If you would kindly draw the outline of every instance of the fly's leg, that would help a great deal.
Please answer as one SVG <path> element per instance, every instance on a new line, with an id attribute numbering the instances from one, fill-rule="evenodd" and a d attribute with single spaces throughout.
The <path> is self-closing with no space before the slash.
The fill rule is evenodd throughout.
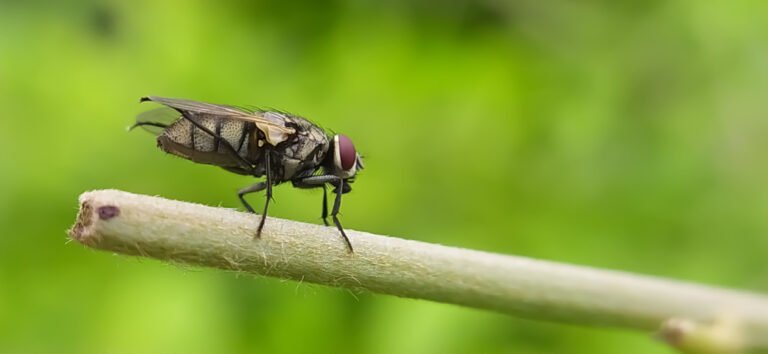
<path id="1" fill-rule="evenodd" d="M 328 215 L 327 194 L 327 189 L 325 184 L 323 184 L 323 192 L 322 209 L 321 216 L 325 226 L 329 226 L 329 224 L 327 220 Z"/>
<path id="2" fill-rule="evenodd" d="M 326 183 L 336 182 L 339 178 L 335 176 L 331 175 L 324 175 L 322 176 L 311 176 L 297 179 L 292 181 L 294 187 L 307 189 L 312 188 L 318 188 L 322 187 L 323 191 L 323 195 L 321 217 L 325 226 L 330 226 L 327 220 L 328 214 L 327 191 Z"/>
<path id="3" fill-rule="evenodd" d="M 344 189 L 344 180 L 338 176 L 332 175 L 321 175 L 319 176 L 312 176 L 303 178 L 296 182 L 294 182 L 294 185 L 305 188 L 318 187 L 322 186 L 324 189 L 324 197 L 325 195 L 325 184 L 333 184 L 336 188 L 336 195 L 331 215 L 333 221 L 338 230 L 339 230 L 345 241 L 346 245 L 350 252 L 353 252 L 353 248 L 350 241 L 345 232 L 337 216 L 339 212 L 341 204 L 341 199 Z M 327 215 L 327 207 L 323 209 L 324 222 Z M 323 206 L 327 206 L 325 196 Z"/>
<path id="4" fill-rule="evenodd" d="M 256 237 L 258 238 L 261 236 L 261 232 L 263 228 L 268 210 L 269 203 L 272 198 L 272 188 L 271 163 L 270 153 L 269 149 L 265 149 L 265 157 L 264 161 L 265 165 L 266 183 L 266 199 L 263 211 L 259 225 L 257 231 Z"/>
<path id="5" fill-rule="evenodd" d="M 260 238 L 268 210 L 269 203 L 272 198 L 272 190 L 271 161 L 269 150 L 265 150 L 265 157 L 266 181 L 257 183 L 238 191 L 238 196 L 245 207 L 250 213 L 255 213 L 255 211 L 245 199 L 244 195 L 251 193 L 259 192 L 266 189 L 266 200 L 257 231 L 256 238 Z"/>
<path id="6" fill-rule="evenodd" d="M 242 189 L 238 191 L 238 196 L 240 200 L 246 209 L 251 213 L 255 213 L 254 209 L 251 207 L 244 197 L 246 194 L 258 192 L 263 191 L 266 187 L 266 182 L 260 182 L 247 187 Z"/>
<path id="7" fill-rule="evenodd" d="M 332 219 L 334 223 L 342 235 L 345 241 L 350 252 L 353 252 L 353 249 L 349 239 L 346 234 L 337 216 L 339 212 L 341 204 L 341 200 L 343 192 L 344 180 L 339 178 L 338 185 L 336 188 L 336 196 L 331 214 Z"/>
<path id="8" fill-rule="evenodd" d="M 249 212 L 255 213 L 254 209 L 244 200 L 244 195 L 252 192 L 256 192 L 266 188 L 266 200 L 257 231 L 256 238 L 260 238 L 268 210 L 269 203 L 272 198 L 272 189 L 273 183 L 271 173 L 270 149 L 265 149 L 265 166 L 266 182 L 261 182 L 238 192 L 239 198 Z M 248 171 L 253 171 L 253 164 L 243 157 L 239 155 L 232 145 L 228 141 L 201 124 L 183 112 L 182 116 L 191 122 L 194 126 L 210 135 L 226 148 L 228 152 L 246 166 Z"/>

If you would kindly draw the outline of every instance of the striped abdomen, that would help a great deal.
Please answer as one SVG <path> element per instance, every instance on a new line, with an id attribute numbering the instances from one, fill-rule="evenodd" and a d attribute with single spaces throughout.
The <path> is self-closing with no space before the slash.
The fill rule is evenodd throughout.
<path id="1" fill-rule="evenodd" d="M 165 129 L 163 133 L 158 137 L 158 144 L 164 151 L 193 161 L 198 163 L 211 164 L 224 167 L 236 167 L 241 165 L 240 160 L 236 159 L 226 147 L 225 143 L 215 138 L 208 133 L 197 127 L 188 120 L 183 118 L 176 121 Z M 245 121 L 206 115 L 198 115 L 194 118 L 200 125 L 219 135 L 222 139 L 227 141 L 237 152 L 241 157 L 248 159 L 249 149 L 253 149 L 252 142 L 252 133 L 255 129 L 253 124 Z"/>

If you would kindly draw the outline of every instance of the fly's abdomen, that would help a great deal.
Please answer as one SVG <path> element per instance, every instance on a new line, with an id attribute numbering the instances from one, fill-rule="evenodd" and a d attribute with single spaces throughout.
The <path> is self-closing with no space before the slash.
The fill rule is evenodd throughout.
<path id="1" fill-rule="evenodd" d="M 182 118 L 170 125 L 158 138 L 158 143 L 163 150 L 181 157 L 200 163 L 211 164 L 225 167 L 240 165 L 240 160 L 234 157 L 226 146 L 226 142 L 233 147 L 241 157 L 247 157 L 251 132 L 250 123 L 239 120 L 202 115 L 198 115 L 195 119 L 202 126 L 211 132 L 221 137 L 219 140 L 212 135 L 196 126 L 187 119 Z"/>

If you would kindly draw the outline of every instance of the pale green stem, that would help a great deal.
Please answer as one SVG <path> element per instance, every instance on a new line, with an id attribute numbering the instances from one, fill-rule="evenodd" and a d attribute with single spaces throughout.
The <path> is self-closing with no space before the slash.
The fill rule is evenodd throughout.
<path id="1" fill-rule="evenodd" d="M 682 349 L 688 332 L 673 324 L 681 320 L 696 324 L 730 323 L 726 341 L 738 351 L 768 348 L 768 298 L 762 295 L 627 273 L 470 250 L 347 230 L 355 252 L 349 253 L 336 228 L 269 218 L 260 239 L 254 238 L 259 217 L 247 213 L 113 190 L 85 192 L 80 198 L 80 214 L 70 233 L 71 237 L 88 247 L 188 264 L 220 268 L 334 286 L 368 290 L 374 292 L 455 304 L 537 319 L 655 331 L 665 324 L 661 337 Z M 701 331 L 692 332 L 718 342 L 722 341 Z M 730 353 L 735 351 L 718 350 L 712 353 Z"/>

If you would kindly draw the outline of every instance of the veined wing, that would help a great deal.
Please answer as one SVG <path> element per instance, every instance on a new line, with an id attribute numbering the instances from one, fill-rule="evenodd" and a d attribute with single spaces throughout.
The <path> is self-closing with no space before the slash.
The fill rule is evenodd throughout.
<path id="1" fill-rule="evenodd" d="M 278 114 L 271 112 L 250 111 L 232 106 L 215 104 L 184 99 L 168 98 L 153 96 L 142 97 L 140 102 L 150 101 L 159 103 L 172 108 L 182 113 L 187 112 L 192 112 L 220 116 L 223 118 L 236 119 L 249 122 L 253 122 L 259 130 L 263 132 L 268 143 L 274 146 L 288 139 L 291 135 L 295 133 L 295 129 L 285 126 L 289 118 L 282 114 Z"/>

